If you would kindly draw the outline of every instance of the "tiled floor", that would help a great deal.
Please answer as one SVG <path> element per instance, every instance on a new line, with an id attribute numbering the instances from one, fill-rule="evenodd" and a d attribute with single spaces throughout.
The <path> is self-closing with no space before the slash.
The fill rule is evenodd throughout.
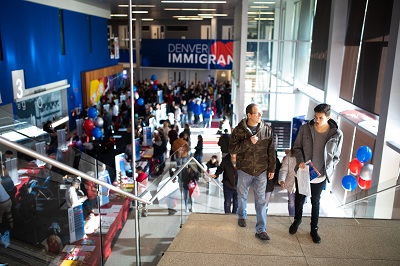
<path id="1" fill-rule="evenodd" d="M 237 225 L 237 217 L 233 215 L 223 215 L 223 194 L 213 183 L 209 183 L 201 179 L 200 183 L 201 195 L 195 201 L 193 214 L 203 214 L 210 213 L 215 214 L 207 217 L 195 215 L 195 218 L 187 220 L 191 213 L 186 213 L 178 199 L 175 209 L 178 211 L 173 215 L 169 215 L 166 203 L 162 201 L 150 206 L 148 216 L 139 219 L 141 265 L 157 265 L 163 254 L 170 247 L 171 254 L 161 265 L 229 265 L 228 261 L 235 265 L 235 256 L 239 256 L 242 265 L 261 265 L 262 258 L 257 258 L 253 255 L 257 254 L 257 249 L 262 248 L 262 244 L 256 242 L 253 234 L 254 226 L 249 226 L 245 229 L 249 234 L 242 240 L 238 237 L 242 234 Z M 274 256 L 275 261 L 279 261 L 280 255 L 285 249 L 291 254 L 289 258 L 284 258 L 277 265 L 288 265 L 296 263 L 305 264 L 307 260 L 301 250 L 302 241 L 298 240 L 291 244 L 297 248 L 291 248 L 290 244 L 296 237 L 287 233 L 291 220 L 288 216 L 287 205 L 287 191 L 281 191 L 280 187 L 276 187 L 269 204 L 267 230 L 271 230 L 271 237 L 279 240 L 279 245 L 274 247 L 274 250 L 283 250 L 275 254 L 270 254 L 266 256 Z M 135 233 L 135 224 L 134 211 L 132 211 L 113 248 L 113 252 L 106 262 L 107 266 L 118 265 L 136 265 Z M 323 190 L 321 205 L 321 217 L 349 217 L 342 209 L 338 208 L 339 202 L 333 194 Z M 214 227 L 225 227 L 224 231 L 227 236 L 234 234 L 234 238 L 221 239 L 212 237 L 205 240 L 201 239 L 212 228 L 212 234 L 220 231 Z M 203 253 L 197 258 L 201 262 L 206 256 L 211 263 L 184 263 L 182 259 L 193 252 Z M 219 147 L 215 145 L 205 145 L 203 162 L 205 162 L 214 154 L 220 155 Z M 192 146 L 196 146 L 198 133 L 209 137 L 215 130 L 192 129 Z M 230 254 L 237 252 L 234 256 L 228 256 L 227 260 L 219 258 L 222 255 L 211 252 L 215 249 L 222 253 L 227 252 L 231 248 L 227 247 L 225 252 L 221 246 L 232 244 L 234 248 Z M 250 190 L 248 202 L 248 212 L 250 221 L 255 217 L 253 194 Z M 308 222 L 304 222 L 301 228 L 302 233 L 300 237 L 310 246 Z M 246 253 L 246 241 L 251 241 L 250 245 L 256 245 L 256 249 L 251 252 L 255 254 Z M 304 208 L 304 216 L 310 216 L 311 206 L 309 199 Z M 192 238 L 193 242 L 191 247 L 184 248 L 180 243 L 186 243 L 187 238 Z M 181 234 L 184 228 L 185 235 L 182 240 L 177 240 L 170 246 L 177 234 Z M 256 258 L 251 264 L 243 262 L 250 256 Z M 202 224 L 195 223 L 185 224 L 196 220 L 203 220 Z M 314 258 L 310 264 L 318 264 L 318 258 Z M 196 233 L 188 233 L 192 227 Z M 176 197 L 180 198 L 178 189 Z M 208 227 L 204 221 L 209 221 Z M 199 239 L 195 242 L 194 238 Z"/>

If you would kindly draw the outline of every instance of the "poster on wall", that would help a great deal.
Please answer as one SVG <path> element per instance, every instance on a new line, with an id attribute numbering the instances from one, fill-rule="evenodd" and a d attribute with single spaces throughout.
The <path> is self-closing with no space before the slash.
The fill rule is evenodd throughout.
<path id="1" fill-rule="evenodd" d="M 90 82 L 89 96 L 90 104 L 91 106 L 98 105 L 100 104 L 101 98 L 101 97 L 106 95 L 107 93 L 108 92 L 113 90 L 117 91 L 121 88 L 124 87 L 124 80 L 122 72 L 121 72 L 114 75 L 106 76 L 98 79 L 92 80 Z"/>

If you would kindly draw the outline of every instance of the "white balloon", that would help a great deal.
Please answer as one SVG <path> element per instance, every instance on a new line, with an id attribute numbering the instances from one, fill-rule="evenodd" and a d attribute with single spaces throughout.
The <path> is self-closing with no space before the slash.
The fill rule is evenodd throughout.
<path id="1" fill-rule="evenodd" d="M 361 167 L 360 176 L 362 179 L 367 181 L 372 179 L 373 165 L 371 164 L 365 164 L 362 168 Z"/>

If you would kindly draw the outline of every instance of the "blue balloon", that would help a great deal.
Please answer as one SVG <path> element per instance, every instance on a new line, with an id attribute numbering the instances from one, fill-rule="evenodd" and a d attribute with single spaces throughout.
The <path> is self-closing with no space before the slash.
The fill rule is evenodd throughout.
<path id="1" fill-rule="evenodd" d="M 356 189 L 357 187 L 357 178 L 352 175 L 345 175 L 342 179 L 342 185 L 344 189 L 348 191 L 352 191 Z"/>
<path id="2" fill-rule="evenodd" d="M 157 85 L 154 84 L 153 86 L 153 90 L 157 90 L 158 86 L 157 88 Z"/>
<path id="3" fill-rule="evenodd" d="M 137 103 L 140 107 L 141 106 L 144 104 L 144 100 L 141 98 L 140 97 L 137 101 Z"/>
<path id="4" fill-rule="evenodd" d="M 367 162 L 367 161 L 371 160 L 372 156 L 372 151 L 370 147 L 366 146 L 362 146 L 360 147 L 359 147 L 356 153 L 356 156 L 359 161 L 363 163 Z"/>
<path id="5" fill-rule="evenodd" d="M 134 90 L 132 91 L 136 92 L 137 90 L 137 88 L 134 84 Z"/>
<path id="6" fill-rule="evenodd" d="M 152 79 L 153 81 L 156 80 L 156 75 L 153 74 L 151 77 L 151 81 Z"/>
<path id="7" fill-rule="evenodd" d="M 95 139 L 99 139 L 103 136 L 103 132 L 102 131 L 99 127 L 95 127 L 92 131 L 92 135 Z"/>
<path id="8" fill-rule="evenodd" d="M 97 109 L 93 107 L 91 107 L 89 108 L 87 113 L 89 118 L 95 119 L 97 117 L 98 113 Z"/>

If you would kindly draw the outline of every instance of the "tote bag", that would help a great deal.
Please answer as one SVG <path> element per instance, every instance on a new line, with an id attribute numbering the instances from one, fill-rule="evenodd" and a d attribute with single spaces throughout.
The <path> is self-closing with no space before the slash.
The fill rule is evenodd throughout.
<path id="1" fill-rule="evenodd" d="M 310 197 L 311 195 L 310 176 L 309 167 L 307 164 L 304 169 L 299 168 L 297 172 L 297 178 L 298 184 L 299 194 L 306 195 L 304 196 Z"/>

